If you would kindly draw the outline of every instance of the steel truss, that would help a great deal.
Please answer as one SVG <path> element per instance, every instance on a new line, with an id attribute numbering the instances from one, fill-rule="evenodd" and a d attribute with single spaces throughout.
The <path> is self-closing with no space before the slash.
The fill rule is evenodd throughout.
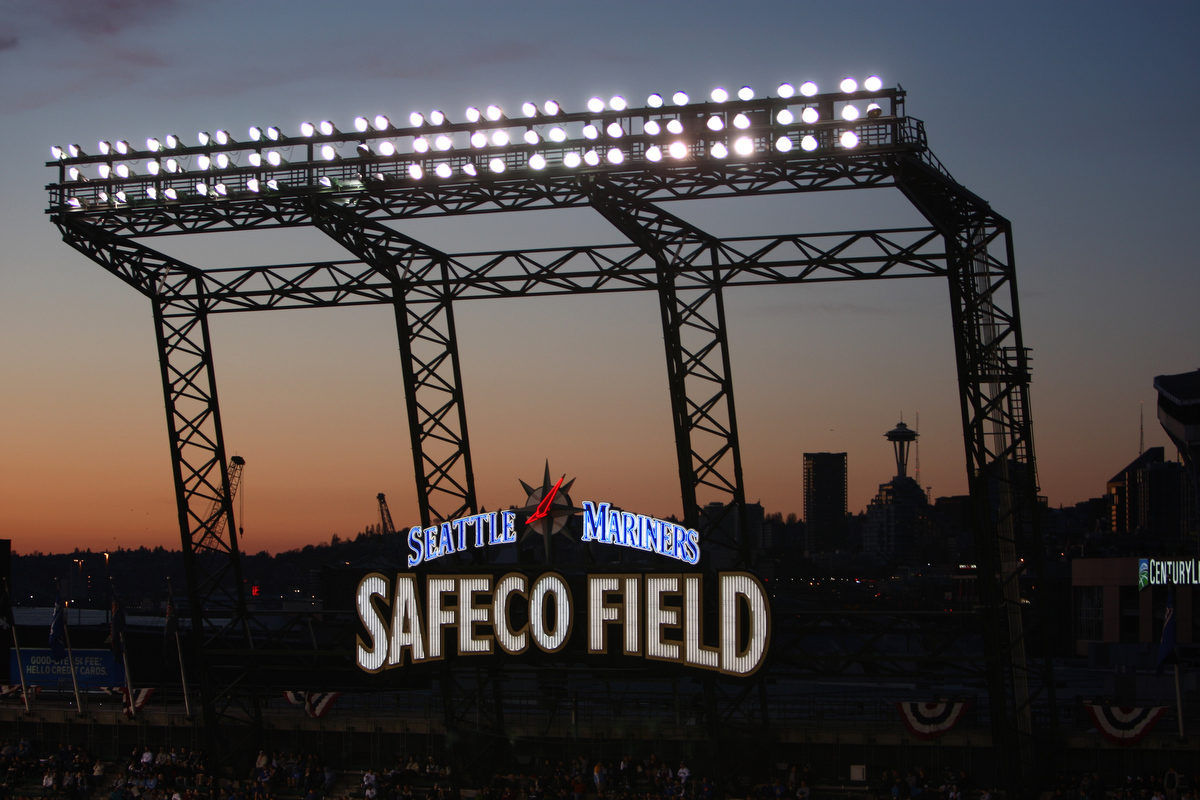
<path id="1" fill-rule="evenodd" d="M 655 291 L 660 301 L 684 512 L 690 523 L 705 524 L 700 503 L 714 500 L 735 511 L 745 500 L 722 294 L 729 286 L 946 276 L 949 284 L 967 466 L 976 532 L 993 735 L 1014 790 L 1036 775 L 1039 755 L 1053 754 L 1054 733 L 1034 727 L 1034 705 L 1053 706 L 1053 683 L 1037 595 L 1021 597 L 1021 578 L 1040 576 L 1041 556 L 1034 515 L 1037 487 L 1028 399 L 1029 357 L 1021 336 L 1010 224 L 950 177 L 927 149 L 921 122 L 900 117 L 887 141 L 853 153 L 769 158 L 736 166 L 714 162 L 660 169 L 635 169 L 415 185 L 341 166 L 363 188 L 300 189 L 215 202 L 203 200 L 65 211 L 62 186 L 51 185 L 52 217 L 68 243 L 151 298 L 157 327 L 194 631 L 208 637 L 238 635 L 248 649 L 254 639 L 245 609 L 207 326 L 209 314 L 274 309 L 391 303 L 396 314 L 422 524 L 475 510 L 476 502 L 454 323 L 454 301 L 520 296 Z M 664 201 L 879 187 L 897 187 L 929 221 L 930 227 L 719 240 L 657 207 Z M 392 224 L 419 217 L 577 207 L 593 207 L 629 241 L 625 244 L 463 254 L 446 254 L 400 233 Z M 297 226 L 315 226 L 346 248 L 355 260 L 206 270 L 169 258 L 133 238 Z M 753 693 L 712 680 L 705 693 L 711 727 L 734 715 Z M 708 519 L 711 537 L 724 538 L 732 563 L 747 563 L 748 544 L 737 523 Z M 206 722 L 215 731 L 218 699 L 248 680 L 248 672 L 204 683 Z M 216 501 L 229 521 L 221 535 L 205 513 Z M 759 682 L 756 702 L 765 721 L 765 695 Z M 449 718 L 463 713 L 450 703 Z"/>

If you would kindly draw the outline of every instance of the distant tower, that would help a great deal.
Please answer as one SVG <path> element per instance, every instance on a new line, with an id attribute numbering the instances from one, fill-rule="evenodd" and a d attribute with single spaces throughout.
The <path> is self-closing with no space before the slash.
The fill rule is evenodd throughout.
<path id="1" fill-rule="evenodd" d="M 902 478 L 907 477 L 907 468 L 909 449 L 918 436 L 916 432 L 910 429 L 901 420 L 895 428 L 884 435 L 893 445 L 896 461 L 896 477 Z"/>

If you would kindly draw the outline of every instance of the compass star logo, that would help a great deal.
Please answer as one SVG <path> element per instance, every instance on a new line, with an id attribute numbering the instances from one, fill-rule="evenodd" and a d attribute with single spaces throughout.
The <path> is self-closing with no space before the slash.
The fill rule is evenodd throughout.
<path id="1" fill-rule="evenodd" d="M 561 533 L 570 517 L 581 512 L 582 509 L 575 507 L 569 494 L 575 480 L 566 481 L 565 473 L 557 482 L 552 481 L 547 460 L 542 484 L 536 487 L 532 486 L 523 481 L 520 482 L 527 495 L 526 506 L 516 510 L 519 519 L 526 528 L 524 535 L 541 534 L 549 551 L 550 536 L 555 533 Z"/>

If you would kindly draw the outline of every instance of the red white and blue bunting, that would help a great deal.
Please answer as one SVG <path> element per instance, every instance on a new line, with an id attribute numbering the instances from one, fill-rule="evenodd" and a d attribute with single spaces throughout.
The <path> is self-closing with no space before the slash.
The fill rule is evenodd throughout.
<path id="1" fill-rule="evenodd" d="M 955 727 L 969 706 L 968 702 L 899 702 L 895 704 L 905 726 L 912 735 L 920 739 L 930 741 L 937 739 Z"/>
<path id="2" fill-rule="evenodd" d="M 125 715 L 130 718 L 134 717 L 137 709 L 141 709 L 156 691 L 154 688 L 146 688 L 135 690 L 133 694 L 133 701 L 131 705 L 129 691 L 126 687 L 100 687 L 106 694 L 122 696 Z"/>
<path id="3" fill-rule="evenodd" d="M 1097 730 L 1109 741 L 1119 746 L 1132 746 L 1148 735 L 1165 713 L 1168 707 L 1131 707 L 1087 705 L 1087 709 Z"/>
<path id="4" fill-rule="evenodd" d="M 310 717 L 321 718 L 327 714 L 336 700 L 342 694 L 338 692 L 302 692 L 284 691 L 284 698 L 293 705 L 302 706 Z"/>

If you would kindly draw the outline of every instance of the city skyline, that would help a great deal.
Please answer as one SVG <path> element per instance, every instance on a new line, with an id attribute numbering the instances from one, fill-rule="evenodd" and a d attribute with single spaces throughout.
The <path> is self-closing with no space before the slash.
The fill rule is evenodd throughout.
<path id="1" fill-rule="evenodd" d="M 755 3 L 744 16 L 722 19 L 720 4 L 661 4 L 636 10 L 637 25 L 540 3 L 472 6 L 479 24 L 462 33 L 449 10 L 362 2 L 375 30 L 336 16 L 316 25 L 318 4 L 76 3 L 9 3 L 0 13 L 0 105 L 16 134 L 0 169 L 0 229 L 6 242 L 0 312 L 4 460 L 0 464 L 0 524 L 17 551 L 179 544 L 150 308 L 141 297 L 61 243 L 44 213 L 50 144 L 180 134 L 327 118 L 346 124 L 356 115 L 481 105 L 553 98 L 577 110 L 594 94 L 629 96 L 747 84 L 769 94 L 779 82 L 875 75 L 908 89 L 908 114 L 926 121 L 932 149 L 958 180 L 1012 220 L 1026 341 L 1033 349 L 1032 413 L 1042 490 L 1055 507 L 1102 495 L 1105 481 L 1137 455 L 1137 401 L 1146 401 L 1146 446 L 1169 445 L 1155 418 L 1154 375 L 1192 370 L 1199 361 L 1200 326 L 1188 300 L 1200 286 L 1186 231 L 1198 205 L 1189 181 L 1198 166 L 1184 142 L 1197 111 L 1178 100 L 1199 72 L 1189 41 L 1199 16 L 1190 6 L 1088 5 L 1088 14 L 1030 5 L 939 13 L 933 4 L 912 15 L 882 4 L 857 5 L 878 27 L 849 28 L 844 14 L 789 4 Z M 850 509 L 862 509 L 894 469 L 885 431 L 921 413 L 922 481 L 936 496 L 966 493 L 964 462 L 946 289 L 938 280 L 729 291 L 727 303 L 748 500 L 773 511 L 802 513 L 802 453 L 848 452 Z M 576 494 L 651 514 L 679 513 L 679 494 L 656 300 L 640 296 L 462 303 L 458 316 L 467 410 L 481 503 L 489 508 L 523 502 L 518 479 L 536 480 L 545 461 L 577 478 Z M 415 521 L 415 496 L 392 311 L 376 307 L 223 317 L 212 324 L 217 374 L 229 451 L 244 456 L 245 549 L 276 551 L 354 533 L 375 520 L 375 494 L 385 491 L 398 527 Z M 853 193 L 672 204 L 672 211 L 719 235 L 772 234 L 920 223 L 897 194 Z M 556 211 L 517 224 L 499 217 L 413 222 L 404 232 L 450 251 L 619 241 L 619 235 L 589 211 Z M 154 242 L 178 258 L 215 266 L 346 257 L 314 232 L 291 231 Z M 1133 120 L 1156 134 L 1124 171 L 1113 166 Z M 388 26 L 427 33 L 389 51 Z M 254 38 L 264 29 L 295 35 Z M 222 41 L 221 59 L 203 45 Z M 968 33 L 990 30 L 981 44 Z"/>

